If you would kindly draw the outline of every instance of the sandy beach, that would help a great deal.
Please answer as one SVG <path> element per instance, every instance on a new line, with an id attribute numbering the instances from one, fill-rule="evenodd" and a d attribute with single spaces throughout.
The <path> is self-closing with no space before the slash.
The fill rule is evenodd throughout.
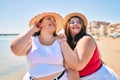
<path id="1" fill-rule="evenodd" d="M 100 51 L 103 62 L 115 71 L 120 78 L 120 38 L 112 39 L 114 38 L 108 37 L 100 37 L 99 40 L 96 40 L 98 45 L 99 51 Z"/>
<path id="2" fill-rule="evenodd" d="M 102 58 L 103 62 L 115 71 L 120 78 L 120 38 L 113 39 L 109 37 L 99 37 L 99 41 L 96 37 L 95 39 L 97 42 L 100 53 Z M 23 76 L 24 76 L 28 69 L 28 66 L 25 66 L 16 71 L 14 71 L 8 75 L 5 76 L 7 77 L 1 77 L 1 80 L 22 80 Z"/>
<path id="3" fill-rule="evenodd" d="M 29 68 L 25 67 L 23 68 L 22 68 L 16 71 L 14 71 L 8 75 L 4 76 L 6 77 L 1 77 L 0 80 L 22 80 L 22 79 L 24 75 L 27 71 L 27 69 Z"/>

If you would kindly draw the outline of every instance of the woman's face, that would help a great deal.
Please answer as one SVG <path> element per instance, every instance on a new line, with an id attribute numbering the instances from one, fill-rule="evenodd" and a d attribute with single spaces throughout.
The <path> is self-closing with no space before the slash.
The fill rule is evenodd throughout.
<path id="1" fill-rule="evenodd" d="M 70 19 L 69 24 L 69 30 L 71 34 L 71 35 L 75 36 L 77 34 L 81 31 L 82 25 L 80 19 L 76 17 L 74 17 Z"/>
<path id="2" fill-rule="evenodd" d="M 47 32 L 51 31 L 49 32 L 55 32 L 57 27 L 57 25 L 54 17 L 50 15 L 46 16 L 45 16 L 40 24 L 41 29 L 44 30 L 49 31 Z"/>

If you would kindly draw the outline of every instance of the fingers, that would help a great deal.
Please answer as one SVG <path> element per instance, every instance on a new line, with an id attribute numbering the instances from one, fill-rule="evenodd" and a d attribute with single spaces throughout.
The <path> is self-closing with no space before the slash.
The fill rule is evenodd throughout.
<path id="1" fill-rule="evenodd" d="M 59 34 L 57 37 L 58 40 L 60 44 L 64 41 L 67 41 L 66 36 L 65 34 Z"/>
<path id="2" fill-rule="evenodd" d="M 66 38 L 66 35 L 64 34 L 60 34 L 59 33 L 58 38 L 63 39 L 61 38 Z"/>
<path id="3" fill-rule="evenodd" d="M 37 22 L 34 22 L 33 26 L 39 28 L 39 22 L 35 21 Z"/>
<path id="4" fill-rule="evenodd" d="M 40 23 L 36 22 L 34 22 L 31 28 L 35 29 L 34 30 L 34 32 L 37 32 L 41 30 Z"/>
<path id="5" fill-rule="evenodd" d="M 61 29 L 58 33 L 58 35 L 63 34 L 65 34 L 65 32 L 63 28 L 61 28 Z"/>

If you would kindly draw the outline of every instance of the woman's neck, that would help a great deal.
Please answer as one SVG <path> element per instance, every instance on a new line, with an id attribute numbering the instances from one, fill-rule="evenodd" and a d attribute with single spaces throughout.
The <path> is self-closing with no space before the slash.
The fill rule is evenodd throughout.
<path id="1" fill-rule="evenodd" d="M 54 37 L 53 34 L 40 34 L 39 36 L 39 40 L 41 44 L 46 45 L 48 46 L 53 44 L 56 39 L 55 35 Z"/>

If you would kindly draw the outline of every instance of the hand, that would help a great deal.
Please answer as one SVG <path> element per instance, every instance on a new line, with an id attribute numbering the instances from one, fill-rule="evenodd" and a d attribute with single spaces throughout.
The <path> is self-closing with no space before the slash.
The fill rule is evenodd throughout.
<path id="1" fill-rule="evenodd" d="M 40 23 L 38 22 L 34 22 L 33 26 L 31 27 L 33 27 L 35 32 L 36 32 L 40 31 L 41 27 L 40 28 Z"/>
<path id="2" fill-rule="evenodd" d="M 63 41 L 66 41 L 66 37 L 65 32 L 63 28 L 61 28 L 61 29 L 57 34 L 59 43 L 61 44 Z"/>
<path id="3" fill-rule="evenodd" d="M 65 34 L 59 34 L 57 37 L 59 43 L 61 44 L 62 42 L 67 41 L 66 36 Z"/>
<path id="4" fill-rule="evenodd" d="M 65 34 L 65 31 L 62 27 L 61 29 L 57 34 L 57 35 L 64 34 Z"/>

